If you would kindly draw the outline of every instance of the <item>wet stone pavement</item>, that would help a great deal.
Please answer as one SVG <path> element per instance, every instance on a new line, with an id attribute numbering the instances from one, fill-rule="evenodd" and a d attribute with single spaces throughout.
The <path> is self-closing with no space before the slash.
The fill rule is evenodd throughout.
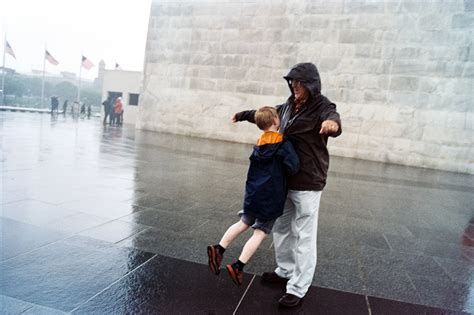
<path id="1" fill-rule="evenodd" d="M 474 312 L 474 176 L 336 157 L 332 157 L 328 184 L 322 196 L 318 235 L 318 264 L 313 283 L 301 306 L 291 310 L 279 309 L 276 301 L 284 292 L 284 287 L 265 286 L 260 281 L 260 274 L 275 267 L 271 236 L 247 266 L 243 285 L 237 288 L 224 271 L 218 277 L 211 274 L 207 266 L 206 246 L 219 240 L 226 228 L 237 220 L 236 214 L 241 206 L 250 145 L 140 131 L 130 127 L 103 127 L 98 119 L 87 120 L 43 114 L 0 112 L 1 161 L 0 262 L 0 314 L 158 314 L 316 314 L 458 314 Z M 237 256 L 247 236 L 243 236 L 226 253 L 224 264 Z"/>

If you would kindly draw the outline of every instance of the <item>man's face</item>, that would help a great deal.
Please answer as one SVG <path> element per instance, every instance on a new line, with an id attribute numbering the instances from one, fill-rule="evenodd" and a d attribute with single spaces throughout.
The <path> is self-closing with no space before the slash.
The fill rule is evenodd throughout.
<path id="1" fill-rule="evenodd" d="M 274 119 L 274 124 L 276 127 L 277 130 L 280 126 L 280 121 L 279 116 L 275 116 Z"/>
<path id="2" fill-rule="evenodd" d="M 303 84 L 299 81 L 295 80 L 291 80 L 291 86 L 293 90 L 296 100 L 303 100 L 307 98 L 308 93 L 306 89 Z"/>

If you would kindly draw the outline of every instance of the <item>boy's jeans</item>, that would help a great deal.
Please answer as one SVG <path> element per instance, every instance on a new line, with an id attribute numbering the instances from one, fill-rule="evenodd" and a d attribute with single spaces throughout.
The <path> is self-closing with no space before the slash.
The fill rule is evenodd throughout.
<path id="1" fill-rule="evenodd" d="M 322 191 L 301 191 L 289 190 L 286 201 L 283 215 L 276 220 L 273 231 L 275 253 L 277 265 L 276 274 L 281 277 L 289 279 L 287 284 L 286 293 L 292 294 L 300 298 L 304 297 L 312 282 L 315 270 L 317 257 L 317 229 L 320 200 Z"/>

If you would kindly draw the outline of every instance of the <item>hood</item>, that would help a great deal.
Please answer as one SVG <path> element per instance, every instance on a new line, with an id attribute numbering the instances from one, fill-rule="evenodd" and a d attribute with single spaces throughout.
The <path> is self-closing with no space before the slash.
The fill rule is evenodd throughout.
<path id="1" fill-rule="evenodd" d="M 259 146 L 255 146 L 251 156 L 250 157 L 251 160 L 258 161 L 263 161 L 261 162 L 268 160 L 274 156 L 277 152 L 283 142 L 277 142 L 279 143 L 267 144 Z"/>
<path id="2" fill-rule="evenodd" d="M 270 159 L 278 150 L 282 144 L 284 140 L 282 134 L 277 132 L 271 131 L 265 131 L 260 137 L 257 142 L 257 144 L 254 148 L 252 155 L 250 156 L 250 160 L 263 161 Z"/>
<path id="3" fill-rule="evenodd" d="M 310 96 L 313 97 L 321 93 L 321 82 L 319 73 L 317 67 L 312 63 L 299 63 L 292 67 L 292 68 L 289 72 L 284 78 L 287 82 L 291 92 L 293 96 L 294 93 L 289 80 L 297 80 L 301 82 L 309 92 Z"/>

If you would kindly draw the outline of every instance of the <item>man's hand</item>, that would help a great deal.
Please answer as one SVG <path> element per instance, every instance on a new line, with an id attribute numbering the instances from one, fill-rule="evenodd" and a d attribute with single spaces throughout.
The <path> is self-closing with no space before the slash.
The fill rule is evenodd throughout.
<path id="1" fill-rule="evenodd" d="M 338 123 L 332 120 L 327 120 L 322 122 L 321 127 L 319 134 L 330 134 L 335 133 L 339 130 L 339 126 Z"/>
<path id="2" fill-rule="evenodd" d="M 234 114 L 231 120 L 234 123 L 241 121 L 242 121 L 242 117 L 244 113 L 245 112 L 239 112 L 235 114 Z"/>

